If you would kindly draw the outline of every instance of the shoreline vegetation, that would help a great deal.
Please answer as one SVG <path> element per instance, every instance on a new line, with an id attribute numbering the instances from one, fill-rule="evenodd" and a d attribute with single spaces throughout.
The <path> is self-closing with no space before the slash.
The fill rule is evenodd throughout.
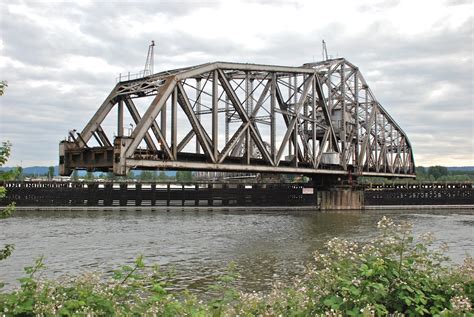
<path id="1" fill-rule="evenodd" d="M 394 223 L 391 219 L 383 217 L 377 225 L 378 236 L 369 242 L 356 242 L 335 238 L 327 242 L 323 251 L 315 252 L 303 275 L 285 283 L 275 283 L 268 293 L 243 292 L 235 286 L 239 278 L 238 270 L 231 264 L 228 269 L 205 294 L 196 294 L 188 290 L 174 292 L 172 282 L 174 276 L 154 265 L 147 265 L 142 256 L 137 257 L 133 265 L 121 267 L 108 276 L 95 272 L 52 280 L 41 278 L 41 271 L 45 269 L 42 257 L 37 259 L 33 266 L 25 268 L 25 276 L 19 280 L 21 285 L 18 289 L 6 292 L 0 291 L 0 316 L 53 316 L 123 316 L 134 315 L 157 316 L 384 316 L 388 315 L 395 316 L 473 316 L 474 284 L 474 260 L 468 256 L 462 265 L 453 265 L 445 255 L 446 247 L 434 248 L 434 237 L 429 233 L 416 238 L 409 223 Z"/>

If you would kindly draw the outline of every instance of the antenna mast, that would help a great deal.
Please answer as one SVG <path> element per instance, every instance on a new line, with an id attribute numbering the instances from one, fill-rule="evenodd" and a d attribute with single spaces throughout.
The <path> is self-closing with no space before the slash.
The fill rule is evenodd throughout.
<path id="1" fill-rule="evenodd" d="M 323 60 L 327 61 L 329 59 L 328 56 L 327 48 L 325 40 L 322 40 L 322 54 Z"/>
<path id="2" fill-rule="evenodd" d="M 144 70 L 144 76 L 151 75 L 154 73 L 154 69 L 153 71 L 154 65 L 154 48 L 155 44 L 154 40 L 152 40 L 150 45 L 149 45 L 147 57 Z"/>

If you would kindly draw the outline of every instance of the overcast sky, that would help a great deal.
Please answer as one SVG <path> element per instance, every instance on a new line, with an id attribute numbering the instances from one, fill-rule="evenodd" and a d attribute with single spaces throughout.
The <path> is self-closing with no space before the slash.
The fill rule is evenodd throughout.
<path id="1" fill-rule="evenodd" d="M 0 99 L 0 141 L 9 140 L 13 143 L 13 151 L 9 166 L 58 165 L 58 144 L 72 128 L 81 130 L 114 86 L 117 73 L 142 70 L 145 61 L 147 46 L 153 38 L 158 44 L 155 50 L 155 72 L 163 70 L 214 61 L 228 61 L 298 66 L 321 58 L 321 40 L 326 39 L 329 54 L 335 57 L 344 57 L 358 66 L 378 100 L 406 132 L 414 148 L 416 164 L 426 166 L 438 164 L 451 166 L 474 165 L 473 42 L 473 5 L 471 0 L 440 0 L 296 1 L 261 0 L 231 1 L 23 1 L 0 0 L 0 80 L 8 80 L 7 92 Z"/>

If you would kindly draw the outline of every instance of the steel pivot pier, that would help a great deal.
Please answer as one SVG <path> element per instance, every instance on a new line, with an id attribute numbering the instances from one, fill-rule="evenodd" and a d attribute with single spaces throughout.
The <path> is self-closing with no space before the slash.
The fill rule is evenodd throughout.
<path id="1" fill-rule="evenodd" d="M 295 173 L 308 175 L 414 177 L 413 152 L 407 136 L 376 99 L 357 67 L 342 58 L 294 67 L 218 62 L 162 72 L 134 80 L 118 82 L 80 134 L 71 132 L 68 139 L 60 143 L 60 175 L 69 175 L 75 169 L 85 169 L 93 171 L 112 171 L 117 175 L 125 175 L 131 169 L 150 169 L 193 170 L 276 173 Z"/>

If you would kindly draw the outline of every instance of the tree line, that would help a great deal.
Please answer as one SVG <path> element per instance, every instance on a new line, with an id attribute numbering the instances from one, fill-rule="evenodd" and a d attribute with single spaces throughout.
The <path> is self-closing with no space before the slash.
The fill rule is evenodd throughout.
<path id="1" fill-rule="evenodd" d="M 471 171 L 467 170 L 450 170 L 444 166 L 433 166 L 427 167 L 419 166 L 415 169 L 417 180 L 422 181 L 474 181 L 474 170 Z"/>

